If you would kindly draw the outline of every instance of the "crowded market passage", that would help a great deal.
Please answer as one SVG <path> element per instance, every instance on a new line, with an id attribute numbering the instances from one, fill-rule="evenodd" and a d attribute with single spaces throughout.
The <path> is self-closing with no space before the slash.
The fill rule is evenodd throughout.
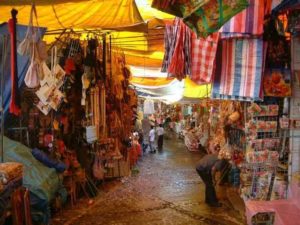
<path id="1" fill-rule="evenodd" d="M 237 211 L 232 208 L 230 203 L 226 199 L 226 190 L 224 186 L 217 187 L 217 194 L 223 206 L 217 208 L 208 206 L 205 202 L 205 195 L 204 184 L 196 172 L 195 168 L 199 161 L 204 155 L 200 152 L 189 152 L 183 142 L 174 135 L 171 139 L 165 138 L 164 143 L 164 149 L 154 154 L 149 153 L 149 148 L 139 161 L 137 168 L 138 171 L 131 176 L 112 183 L 110 182 L 104 185 L 103 191 L 92 206 L 87 207 L 87 200 L 84 200 L 73 208 L 69 210 L 64 210 L 62 214 L 53 219 L 53 224 L 61 225 L 64 224 L 80 225 L 93 224 L 124 224 L 133 225 L 146 224 L 144 225 L 166 224 L 170 225 L 177 224 L 204 225 L 208 224 L 233 225 L 244 224 Z"/>

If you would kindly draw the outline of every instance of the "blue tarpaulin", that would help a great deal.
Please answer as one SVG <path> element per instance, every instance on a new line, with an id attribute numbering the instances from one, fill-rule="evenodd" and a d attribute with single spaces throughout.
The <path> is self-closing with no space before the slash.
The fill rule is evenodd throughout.
<path id="1" fill-rule="evenodd" d="M 4 120 L 9 112 L 9 106 L 11 94 L 11 77 L 10 48 L 10 38 L 9 34 L 8 25 L 7 23 L 4 23 L 0 25 L 0 36 L 3 37 L 4 35 L 8 35 L 7 48 L 6 61 L 4 65 L 4 97 L 3 101 L 4 105 Z M 22 56 L 18 54 L 17 54 L 18 76 L 18 84 L 19 88 L 22 87 L 29 63 L 29 57 L 27 56 Z M 17 46 L 24 38 L 27 30 L 27 26 L 17 25 Z M 0 73 L 2 77 L 2 54 L 3 38 L 0 38 L 0 66 L 1 71 Z M 46 30 L 45 28 L 41 28 L 39 32 L 43 35 L 44 34 Z"/>
<path id="2" fill-rule="evenodd" d="M 49 168 L 47 167 L 37 160 L 36 160 L 32 154 L 31 149 L 20 143 L 9 139 L 4 136 L 4 162 L 18 162 L 24 165 L 23 172 L 23 186 L 29 189 L 30 193 L 31 207 L 33 213 L 34 219 L 46 225 L 50 217 L 50 213 L 49 204 L 54 198 L 57 192 L 61 186 L 61 183 L 58 174 L 54 168 Z"/>

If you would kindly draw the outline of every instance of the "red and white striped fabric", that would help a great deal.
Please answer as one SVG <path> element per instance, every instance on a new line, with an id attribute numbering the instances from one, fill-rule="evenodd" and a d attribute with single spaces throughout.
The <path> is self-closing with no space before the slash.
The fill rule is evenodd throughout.
<path id="1" fill-rule="evenodd" d="M 198 84 L 203 84 L 212 82 L 212 78 L 214 70 L 214 67 L 217 49 L 219 37 L 219 33 L 217 32 L 212 34 L 206 38 L 201 38 L 197 39 L 197 37 L 195 33 L 193 33 L 192 38 L 192 46 L 191 50 L 192 54 L 191 62 L 192 62 L 191 80 L 192 80 Z"/>
<path id="2" fill-rule="evenodd" d="M 244 36 L 255 35 L 259 35 L 263 34 L 264 28 L 263 30 L 264 18 L 265 14 L 268 8 L 270 8 L 269 4 L 266 4 L 271 0 L 249 0 L 249 7 L 233 17 L 225 24 L 223 26 L 220 30 L 222 34 L 222 38 L 239 37 Z"/>

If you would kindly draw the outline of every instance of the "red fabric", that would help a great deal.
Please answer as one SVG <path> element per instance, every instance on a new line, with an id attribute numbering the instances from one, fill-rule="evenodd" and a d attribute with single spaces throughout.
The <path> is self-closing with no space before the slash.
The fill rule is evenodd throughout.
<path id="1" fill-rule="evenodd" d="M 67 58 L 65 64 L 64 69 L 67 75 L 69 75 L 76 69 L 75 66 L 74 60 L 71 58 Z"/>
<path id="2" fill-rule="evenodd" d="M 191 78 L 195 83 L 200 84 L 208 83 L 212 82 L 212 78 L 214 70 L 214 67 L 217 49 L 219 37 L 219 33 L 217 32 L 216 32 L 206 38 L 201 38 L 197 39 L 197 37 L 195 33 L 192 34 L 192 46 L 191 50 L 192 54 L 192 67 Z"/>
<path id="3" fill-rule="evenodd" d="M 133 145 L 130 150 L 130 165 L 132 168 L 135 164 L 136 165 L 137 162 L 140 155 L 141 157 L 142 153 L 142 150 L 141 146 L 138 142 L 134 141 Z"/>
<path id="4" fill-rule="evenodd" d="M 168 68 L 168 72 L 174 76 L 179 80 L 181 80 L 186 77 L 184 76 L 187 74 L 184 74 L 185 58 L 184 51 L 184 41 L 186 29 L 184 24 L 182 22 L 178 22 L 180 23 L 176 24 L 180 26 L 178 31 L 176 43 L 174 52 Z"/>
<path id="5" fill-rule="evenodd" d="M 17 64 L 16 45 L 16 25 L 14 19 L 10 19 L 8 22 L 9 31 L 10 33 L 11 47 L 11 98 L 9 112 L 17 116 L 18 116 L 22 113 L 21 112 L 19 104 L 18 87 L 18 77 Z"/>

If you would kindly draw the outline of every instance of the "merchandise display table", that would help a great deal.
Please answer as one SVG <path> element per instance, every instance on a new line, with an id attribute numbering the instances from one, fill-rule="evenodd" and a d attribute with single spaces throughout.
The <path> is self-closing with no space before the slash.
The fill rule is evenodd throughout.
<path id="1" fill-rule="evenodd" d="M 290 194 L 288 199 L 284 200 L 262 201 L 245 201 L 246 208 L 247 224 L 251 225 L 252 217 L 259 213 L 266 213 L 270 212 L 275 213 L 275 218 L 274 225 L 294 225 L 295 221 L 299 221 L 300 209 L 300 201 L 299 197 L 300 191 L 300 187 L 296 184 L 292 184 L 289 193 Z"/>

